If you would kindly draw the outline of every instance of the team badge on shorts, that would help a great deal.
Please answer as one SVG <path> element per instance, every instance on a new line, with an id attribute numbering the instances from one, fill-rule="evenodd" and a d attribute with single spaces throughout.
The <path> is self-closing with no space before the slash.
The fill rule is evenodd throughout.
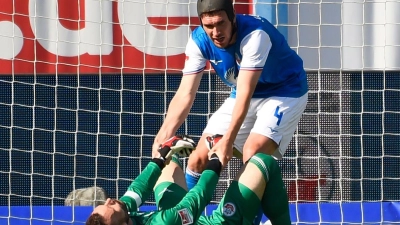
<path id="1" fill-rule="evenodd" d="M 234 204 L 232 203 L 228 203 L 230 202 L 226 203 L 225 203 L 223 207 L 223 215 L 230 217 L 231 216 L 235 214 L 236 210 L 236 208 Z"/>
<path id="2" fill-rule="evenodd" d="M 182 223 L 182 225 L 188 225 L 193 223 L 193 218 L 192 214 L 188 211 L 189 210 L 185 208 L 183 209 L 182 209 L 178 211 L 178 215 L 180 216 Z"/>

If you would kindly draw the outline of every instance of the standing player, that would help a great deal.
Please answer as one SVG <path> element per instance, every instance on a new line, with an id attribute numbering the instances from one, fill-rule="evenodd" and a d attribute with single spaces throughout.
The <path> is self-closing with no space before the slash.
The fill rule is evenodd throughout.
<path id="1" fill-rule="evenodd" d="M 189 189 L 195 185 L 208 160 L 204 139 L 208 136 L 221 133 L 224 137 L 213 147 L 212 151 L 222 153 L 224 162 L 229 161 L 233 154 L 233 147 L 242 153 L 243 162 L 247 162 L 255 153 L 264 153 L 279 159 L 283 156 L 307 104 L 308 85 L 302 59 L 289 46 L 283 35 L 268 21 L 260 16 L 256 16 L 235 14 L 231 0 L 197 0 L 197 10 L 201 25 L 192 32 L 185 50 L 186 60 L 181 83 L 169 106 L 167 116 L 154 141 L 153 151 L 157 150 L 160 144 L 175 133 L 185 120 L 192 106 L 207 61 L 209 61 L 214 70 L 223 82 L 232 88 L 231 94 L 209 120 L 195 152 L 190 156 L 186 173 L 187 182 Z"/>
<path id="2" fill-rule="evenodd" d="M 282 181 L 279 166 L 271 156 L 260 153 L 253 156 L 241 170 L 229 187 L 218 207 L 210 216 L 201 216 L 202 212 L 210 200 L 217 184 L 219 175 L 224 165 L 219 160 L 216 153 L 212 153 L 209 161 L 198 184 L 191 190 L 187 192 L 183 170 L 177 157 L 172 156 L 172 161 L 164 168 L 166 160 L 170 155 L 179 150 L 185 150 L 184 155 L 189 154 L 195 144 L 187 137 L 174 137 L 163 145 L 160 152 L 161 157 L 155 156 L 138 177 L 132 182 L 124 196 L 119 199 L 107 199 L 104 205 L 97 206 L 87 220 L 86 225 L 156 225 L 160 224 L 177 225 L 187 225 L 191 224 L 204 225 L 233 225 L 237 224 L 250 225 L 256 214 L 258 208 L 262 202 L 264 212 L 268 215 L 274 225 L 290 225 L 288 205 L 279 200 L 287 194 Z M 148 198 L 154 186 L 157 207 L 157 211 L 142 213 L 137 212 L 137 208 Z M 209 145 L 214 145 L 219 139 L 208 138 Z M 267 197 L 274 193 L 274 198 Z"/>

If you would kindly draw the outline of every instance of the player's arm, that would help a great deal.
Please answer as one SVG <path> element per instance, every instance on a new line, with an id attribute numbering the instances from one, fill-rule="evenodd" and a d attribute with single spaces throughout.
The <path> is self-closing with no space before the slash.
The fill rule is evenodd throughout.
<path id="1" fill-rule="evenodd" d="M 163 124 L 160 129 L 155 139 L 153 150 L 157 149 L 159 145 L 174 135 L 177 130 L 183 123 L 187 117 L 189 113 L 195 98 L 197 90 L 198 90 L 203 72 L 206 64 L 206 60 L 203 56 L 199 48 L 195 42 L 190 38 L 187 44 L 185 52 L 186 56 L 185 66 L 183 70 L 183 76 L 181 80 L 180 85 L 177 91 L 171 101 L 169 105 L 166 117 Z"/>
<path id="2" fill-rule="evenodd" d="M 225 135 L 229 142 L 233 144 L 237 134 L 245 118 L 248 111 L 250 101 L 259 78 L 262 71 L 252 71 L 240 70 L 237 80 L 236 95 L 236 100 L 232 115 L 232 119 L 229 127 Z"/>
<path id="3" fill-rule="evenodd" d="M 178 128 L 181 126 L 188 115 L 194 101 L 202 76 L 202 72 L 197 74 L 187 75 L 183 76 L 179 87 L 177 91 L 171 101 L 169 105 L 166 117 L 163 124 L 160 129 L 157 135 L 156 140 L 157 143 L 161 143 L 169 138 L 174 135 Z"/>
<path id="4" fill-rule="evenodd" d="M 236 138 L 238 132 L 245 118 L 249 108 L 250 101 L 261 74 L 270 50 L 272 46 L 268 34 L 261 30 L 255 30 L 242 40 L 241 45 L 243 55 L 241 63 L 241 68 L 237 77 L 236 96 L 236 102 L 233 110 L 231 123 L 224 137 L 232 144 Z"/>

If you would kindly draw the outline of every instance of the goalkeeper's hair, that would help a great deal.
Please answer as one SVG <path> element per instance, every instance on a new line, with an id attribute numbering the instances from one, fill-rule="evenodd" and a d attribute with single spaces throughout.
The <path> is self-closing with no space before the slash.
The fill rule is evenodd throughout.
<path id="1" fill-rule="evenodd" d="M 97 213 L 93 213 L 95 214 L 91 214 L 89 218 L 87 219 L 86 224 L 87 225 L 108 225 L 105 222 L 105 221 L 104 217 Z"/>

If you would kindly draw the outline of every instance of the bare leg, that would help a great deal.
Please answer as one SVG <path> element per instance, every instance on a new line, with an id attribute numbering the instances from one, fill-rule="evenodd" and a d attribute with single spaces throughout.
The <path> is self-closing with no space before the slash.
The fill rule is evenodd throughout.
<path id="1" fill-rule="evenodd" d="M 163 170 L 161 175 L 158 180 L 155 186 L 156 188 L 160 183 L 165 182 L 169 182 L 174 183 L 178 185 L 187 191 L 187 188 L 184 173 L 181 167 L 176 163 L 172 161 L 163 169 Z"/>
<path id="2" fill-rule="evenodd" d="M 205 143 L 205 140 L 207 136 L 213 136 L 210 134 L 203 134 L 199 141 L 195 151 L 193 151 L 189 158 L 187 167 L 192 171 L 197 173 L 201 173 L 205 168 L 207 164 L 208 160 L 208 149 Z"/>
<path id="3" fill-rule="evenodd" d="M 203 134 L 197 146 L 195 151 L 193 151 L 189 158 L 185 176 L 188 189 L 192 189 L 197 183 L 200 178 L 201 173 L 202 173 L 206 166 L 209 160 L 208 159 L 208 149 L 205 143 L 205 140 L 207 136 L 212 136 L 209 134 Z"/>
<path id="4" fill-rule="evenodd" d="M 244 146 L 243 153 L 243 162 L 244 162 L 248 161 L 251 157 L 257 153 L 263 153 L 269 155 L 273 155 L 274 153 L 278 148 L 279 147 L 277 143 L 273 140 L 263 135 L 255 133 L 250 133 L 250 134 Z"/>
<path id="5" fill-rule="evenodd" d="M 261 201 L 262 198 L 265 190 L 266 184 L 266 182 L 261 171 L 257 168 L 257 166 L 251 163 L 247 163 L 249 164 L 244 165 L 235 178 L 235 180 L 244 185 L 253 192 L 254 192 Z"/>

